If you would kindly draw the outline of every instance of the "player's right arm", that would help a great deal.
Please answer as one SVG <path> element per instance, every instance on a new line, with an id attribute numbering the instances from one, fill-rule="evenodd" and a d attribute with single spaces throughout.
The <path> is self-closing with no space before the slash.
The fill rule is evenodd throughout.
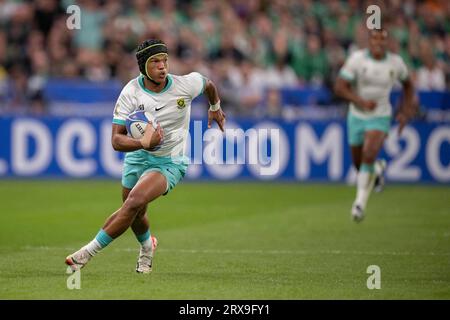
<path id="1" fill-rule="evenodd" d="M 340 77 L 338 77 L 336 82 L 334 88 L 336 95 L 351 102 L 361 110 L 368 111 L 372 110 L 376 107 L 376 103 L 371 100 L 366 100 L 361 97 L 354 92 L 351 86 L 350 82 Z"/>
<path id="2" fill-rule="evenodd" d="M 145 131 L 144 136 L 140 139 L 135 139 L 127 135 L 127 131 L 125 126 L 118 124 L 113 123 L 112 128 L 112 136 L 111 140 L 114 150 L 124 152 L 128 152 L 135 151 L 141 149 L 150 149 L 158 145 L 162 141 L 163 137 L 163 133 L 162 129 L 159 124 L 156 130 L 154 130 L 152 125 L 148 125 Z"/>
<path id="3" fill-rule="evenodd" d="M 127 135 L 126 122 L 128 115 L 136 110 L 136 102 L 128 84 L 121 92 L 114 109 L 111 143 L 115 151 L 129 152 L 141 149 L 150 149 L 159 144 L 162 140 L 163 136 L 163 132 L 160 126 L 155 130 L 152 125 L 148 125 L 142 138 L 138 139 L 133 138 Z"/>
<path id="4" fill-rule="evenodd" d="M 371 100 L 364 99 L 354 92 L 351 84 L 356 78 L 356 70 L 358 63 L 357 58 L 354 54 L 349 57 L 344 65 L 341 69 L 338 76 L 334 87 L 334 91 L 336 95 L 348 101 L 353 103 L 356 107 L 364 111 L 369 111 L 373 110 L 376 106 L 376 102 Z"/>
<path id="5" fill-rule="evenodd" d="M 111 140 L 113 148 L 117 151 L 126 152 L 135 151 L 143 148 L 141 142 L 137 139 L 132 138 L 127 135 L 127 131 L 125 126 L 123 125 L 113 123 L 112 128 L 112 136 Z"/>

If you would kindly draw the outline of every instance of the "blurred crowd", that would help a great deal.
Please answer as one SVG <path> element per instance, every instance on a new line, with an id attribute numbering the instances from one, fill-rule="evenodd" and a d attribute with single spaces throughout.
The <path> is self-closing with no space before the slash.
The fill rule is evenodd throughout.
<path id="1" fill-rule="evenodd" d="M 365 11 L 368 5 L 377 4 L 381 7 L 383 25 L 390 33 L 389 48 L 403 57 L 419 90 L 450 90 L 450 0 L 417 1 L 413 0 L 368 1 L 255 0 L 133 0 L 90 0 L 68 1 L 49 0 L 21 1 L 0 0 L 0 105 L 0 109 L 26 106 L 36 113 L 45 113 L 46 98 L 42 89 L 49 77 L 71 79 L 84 78 L 92 81 L 119 80 L 124 84 L 139 73 L 135 60 L 134 50 L 141 41 L 147 38 L 159 38 L 167 43 L 170 54 L 170 73 L 183 74 L 196 70 L 218 83 L 222 101 L 232 113 L 247 115 L 264 114 L 276 116 L 281 112 L 280 88 L 331 87 L 338 72 L 348 54 L 366 46 L 367 38 L 366 20 L 368 16 Z M 68 30 L 67 23 L 70 14 L 65 9 L 75 3 L 81 10 L 81 29 Z"/>

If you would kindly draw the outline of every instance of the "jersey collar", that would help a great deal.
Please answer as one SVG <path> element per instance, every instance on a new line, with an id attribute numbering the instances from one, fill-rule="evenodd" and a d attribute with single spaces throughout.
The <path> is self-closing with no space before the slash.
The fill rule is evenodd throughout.
<path id="1" fill-rule="evenodd" d="M 158 92 L 154 92 L 145 87 L 144 82 L 144 78 L 141 74 L 138 78 L 139 87 L 148 94 L 155 95 L 161 94 L 165 92 L 171 87 L 173 80 L 172 81 L 172 77 L 169 73 L 167 77 L 168 79 L 166 86 L 165 86 L 162 91 Z"/>
<path id="2" fill-rule="evenodd" d="M 368 49 L 366 49 L 366 56 L 375 61 L 382 62 L 380 61 L 385 61 L 387 58 L 389 54 L 389 52 L 387 49 L 383 58 L 379 60 L 374 58 L 370 52 L 370 50 Z"/>

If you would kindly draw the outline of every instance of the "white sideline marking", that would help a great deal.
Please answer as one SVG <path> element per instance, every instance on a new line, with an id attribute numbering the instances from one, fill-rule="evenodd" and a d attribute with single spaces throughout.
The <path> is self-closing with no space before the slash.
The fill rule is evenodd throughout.
<path id="1" fill-rule="evenodd" d="M 187 249 L 170 249 L 158 248 L 157 252 L 179 253 L 206 254 L 262 254 L 285 255 L 309 255 L 313 254 L 336 255 L 380 255 L 403 256 L 412 256 L 416 255 L 433 256 L 450 256 L 450 253 L 443 253 L 425 252 L 419 253 L 404 251 L 406 252 L 398 252 L 354 251 L 328 250 L 317 251 L 295 250 L 225 250 L 205 249 L 201 250 Z M 40 250 L 45 251 L 60 250 L 64 250 L 69 253 L 77 250 L 80 248 L 68 247 L 59 247 L 37 246 L 23 246 L 22 250 Z M 120 252 L 138 252 L 138 245 L 134 248 L 114 248 L 113 251 Z"/>

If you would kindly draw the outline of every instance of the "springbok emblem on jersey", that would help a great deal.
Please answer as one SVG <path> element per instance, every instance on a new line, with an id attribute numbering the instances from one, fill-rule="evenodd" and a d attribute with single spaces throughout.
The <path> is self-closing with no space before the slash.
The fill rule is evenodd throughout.
<path id="1" fill-rule="evenodd" d="M 185 104 L 185 100 L 182 98 L 178 99 L 177 100 L 177 106 L 179 109 L 183 109 L 186 105 Z"/>

